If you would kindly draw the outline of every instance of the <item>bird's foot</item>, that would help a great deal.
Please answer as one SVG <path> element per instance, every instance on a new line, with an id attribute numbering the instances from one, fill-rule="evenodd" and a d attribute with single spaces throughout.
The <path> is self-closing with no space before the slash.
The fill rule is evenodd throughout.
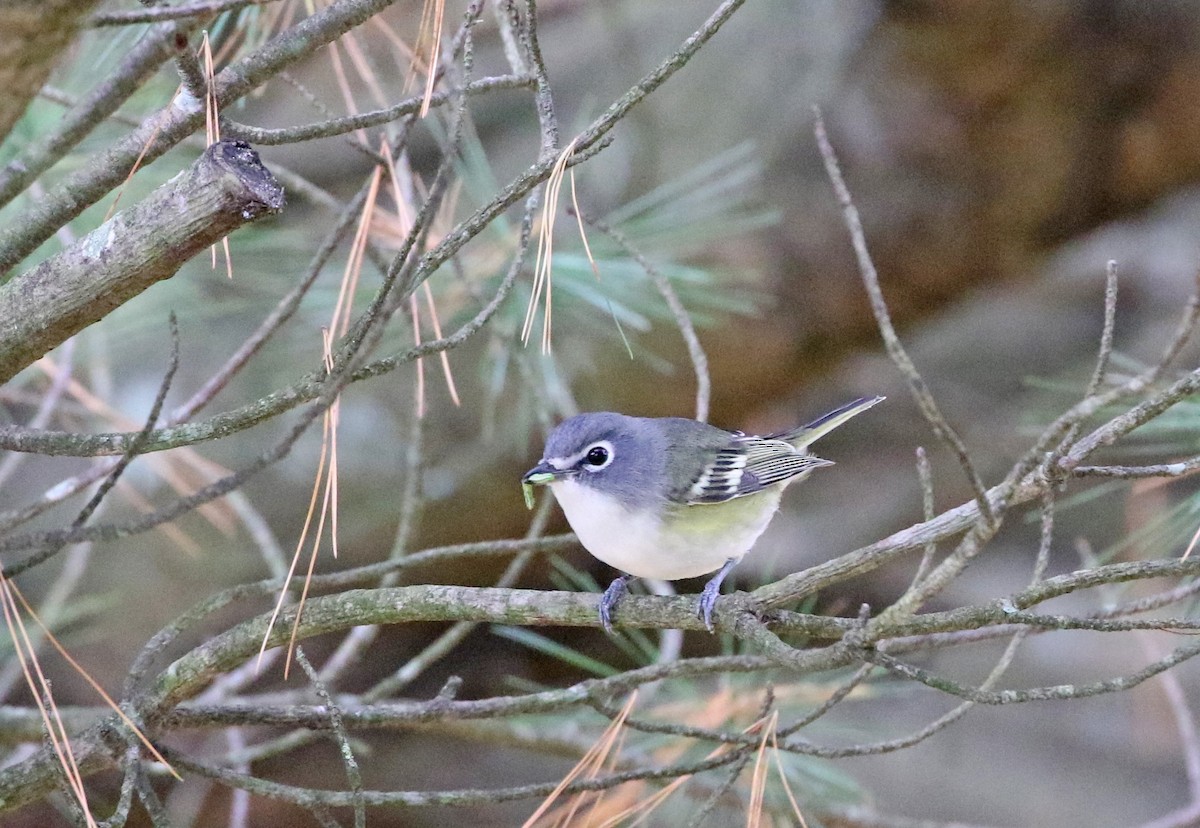
<path id="1" fill-rule="evenodd" d="M 709 632 L 713 633 L 712 614 L 717 600 L 720 596 L 720 591 L 723 580 L 738 561 L 738 558 L 730 558 L 714 576 L 707 582 L 702 591 L 698 604 L 698 616 L 704 623 Z"/>
<path id="2" fill-rule="evenodd" d="M 623 574 L 612 582 L 602 595 L 599 606 L 599 615 L 601 623 L 605 631 L 610 634 L 614 633 L 612 625 L 612 614 L 620 600 L 624 597 L 627 591 L 627 583 L 632 576 Z"/>

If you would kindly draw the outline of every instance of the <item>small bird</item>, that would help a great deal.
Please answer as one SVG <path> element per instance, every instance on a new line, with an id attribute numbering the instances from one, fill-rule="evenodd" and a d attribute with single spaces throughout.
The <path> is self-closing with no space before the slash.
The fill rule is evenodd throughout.
<path id="1" fill-rule="evenodd" d="M 808 454 L 808 445 L 883 400 L 884 396 L 858 398 L 799 428 L 765 437 L 729 431 L 687 418 L 639 418 L 608 412 L 584 413 L 565 420 L 549 435 L 541 461 L 521 478 L 528 506 L 533 504 L 532 486 L 548 484 L 584 548 L 598 559 L 621 571 L 600 599 L 600 621 L 610 633 L 612 615 L 631 577 L 675 580 L 717 572 L 703 588 L 697 614 L 712 632 L 712 612 L 723 580 L 764 531 L 778 507 L 785 486 L 832 462 Z"/>

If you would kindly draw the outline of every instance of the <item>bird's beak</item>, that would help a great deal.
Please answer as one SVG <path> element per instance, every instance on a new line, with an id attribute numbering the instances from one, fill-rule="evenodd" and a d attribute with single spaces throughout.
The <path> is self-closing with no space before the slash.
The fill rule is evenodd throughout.
<path id="1" fill-rule="evenodd" d="M 551 483 L 556 479 L 567 475 L 573 472 L 573 470 L 561 470 L 555 468 L 544 460 L 523 475 L 521 481 L 523 485 L 543 485 Z"/>
<path id="2" fill-rule="evenodd" d="M 555 468 L 544 460 L 523 475 L 521 480 L 524 497 L 527 508 L 532 509 L 534 504 L 533 486 L 552 484 L 557 479 L 575 473 L 572 469 L 559 470 Z"/>

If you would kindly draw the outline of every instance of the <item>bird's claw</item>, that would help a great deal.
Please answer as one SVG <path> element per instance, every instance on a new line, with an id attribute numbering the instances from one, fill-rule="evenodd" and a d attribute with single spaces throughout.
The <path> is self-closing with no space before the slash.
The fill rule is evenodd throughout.
<path id="1" fill-rule="evenodd" d="M 712 621 L 712 615 L 716 602 L 719 597 L 722 584 L 729 571 L 737 564 L 738 558 L 729 558 L 721 568 L 705 585 L 700 596 L 697 613 L 710 633 L 714 632 Z"/>
<path id="2" fill-rule="evenodd" d="M 712 614 L 717 600 L 720 596 L 720 582 L 714 579 L 706 584 L 701 593 L 698 605 L 697 615 L 703 622 L 710 633 L 714 632 L 712 621 Z"/>
<path id="3" fill-rule="evenodd" d="M 624 573 L 612 582 L 602 595 L 599 605 L 599 615 L 602 626 L 607 633 L 614 634 L 612 623 L 612 614 L 620 600 L 624 597 L 627 591 L 627 583 L 631 576 Z"/>

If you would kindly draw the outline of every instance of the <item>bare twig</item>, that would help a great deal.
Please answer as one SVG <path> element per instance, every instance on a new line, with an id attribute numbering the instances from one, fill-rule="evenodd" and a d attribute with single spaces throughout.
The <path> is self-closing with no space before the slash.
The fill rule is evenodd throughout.
<path id="1" fill-rule="evenodd" d="M 916 404 L 936 434 L 954 453 L 973 489 L 980 515 L 986 522 L 995 522 L 997 516 L 980 477 L 976 471 L 963 441 L 945 418 L 894 329 L 878 278 L 878 274 L 868 248 L 860 217 L 841 172 L 839 161 L 828 138 L 820 110 L 816 108 L 814 130 L 824 165 L 843 211 L 844 220 L 851 237 L 859 268 L 876 322 L 884 341 L 885 348 L 907 382 Z"/>
<path id="2" fill-rule="evenodd" d="M 342 723 L 342 712 L 309 662 L 302 649 L 298 646 L 295 650 L 296 661 L 305 672 L 329 713 L 331 730 L 344 765 L 351 791 L 354 814 L 355 828 L 365 828 L 365 809 L 362 797 L 363 789 L 363 782 L 361 774 Z"/>

